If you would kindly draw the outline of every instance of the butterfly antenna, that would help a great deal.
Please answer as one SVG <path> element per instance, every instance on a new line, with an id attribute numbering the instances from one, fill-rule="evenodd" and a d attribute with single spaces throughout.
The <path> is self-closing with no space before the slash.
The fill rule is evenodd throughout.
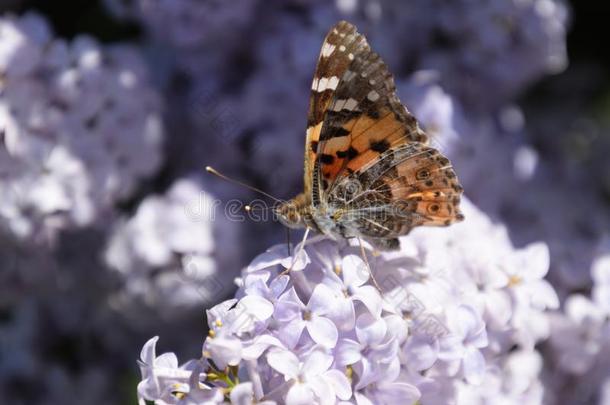
<path id="1" fill-rule="evenodd" d="M 268 197 L 272 199 L 277 202 L 282 203 L 283 201 L 257 188 L 249 185 L 237 180 L 228 177 L 219 172 L 215 169 L 210 166 L 206 166 L 206 171 L 214 175 L 234 184 L 244 187 L 251 190 Z"/>
<path id="2" fill-rule="evenodd" d="M 256 205 L 248 205 L 250 204 L 246 205 L 245 204 L 244 209 L 248 212 L 254 212 L 258 211 L 263 212 L 269 210 L 271 210 L 275 207 L 270 206 L 262 207 L 260 207 Z"/>
<path id="3" fill-rule="evenodd" d="M 286 239 L 287 245 L 288 255 L 291 255 L 291 239 L 290 228 L 288 227 L 286 227 Z"/>

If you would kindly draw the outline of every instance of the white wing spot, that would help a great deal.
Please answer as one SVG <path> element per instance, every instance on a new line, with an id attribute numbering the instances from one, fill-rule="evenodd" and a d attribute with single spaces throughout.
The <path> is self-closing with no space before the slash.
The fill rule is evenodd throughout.
<path id="1" fill-rule="evenodd" d="M 347 100 L 343 108 L 347 110 L 352 111 L 358 106 L 358 104 L 357 100 L 351 98 Z"/>
<path id="2" fill-rule="evenodd" d="M 353 53 L 349 53 L 348 56 L 349 59 L 352 60 L 354 59 L 354 57 Z"/>
<path id="3" fill-rule="evenodd" d="M 340 45 L 339 49 L 342 53 L 343 52 L 346 50 L 346 47 L 343 45 Z"/>
<path id="4" fill-rule="evenodd" d="M 379 99 L 380 95 L 374 90 L 373 90 L 368 93 L 367 97 L 370 101 L 374 102 Z"/>
<path id="5" fill-rule="evenodd" d="M 369 81 L 370 86 L 371 85 L 375 85 L 376 83 L 376 81 L 372 79 L 370 80 Z"/>
<path id="6" fill-rule="evenodd" d="M 316 76 L 313 80 L 312 85 L 312 90 L 313 90 L 317 91 L 318 87 L 318 84 L 319 82 L 317 77 Z"/>
<path id="7" fill-rule="evenodd" d="M 322 92 L 328 89 L 333 90 L 335 90 L 339 82 L 339 78 L 337 76 L 333 76 L 329 78 L 320 78 L 318 82 L 318 84 L 316 88 L 317 92 Z"/>
<path id="8" fill-rule="evenodd" d="M 343 38 L 347 35 L 345 33 L 341 33 L 338 35 L 342 38 Z"/>
<path id="9" fill-rule="evenodd" d="M 342 99 L 340 99 L 336 101 L 333 106 L 333 111 L 337 112 L 342 110 L 344 107 L 347 101 L 348 100 Z"/>
<path id="10" fill-rule="evenodd" d="M 335 45 L 333 45 L 327 42 L 325 42 L 323 46 L 321 51 L 321 55 L 324 57 L 328 57 L 333 53 L 335 49 Z"/>
<path id="11" fill-rule="evenodd" d="M 350 99 L 340 99 L 336 100 L 332 108 L 333 111 L 338 112 L 342 110 L 344 110 L 353 111 L 358 105 L 358 101 L 352 98 L 348 98 Z"/>
<path id="12" fill-rule="evenodd" d="M 318 85 L 316 88 L 317 91 L 320 92 L 324 91 L 326 89 L 326 85 L 328 81 L 328 79 L 326 78 L 320 78 L 319 81 Z"/>
<path id="13" fill-rule="evenodd" d="M 334 90 L 337 88 L 339 82 L 339 78 L 336 76 L 332 76 L 328 81 L 327 88 Z"/>

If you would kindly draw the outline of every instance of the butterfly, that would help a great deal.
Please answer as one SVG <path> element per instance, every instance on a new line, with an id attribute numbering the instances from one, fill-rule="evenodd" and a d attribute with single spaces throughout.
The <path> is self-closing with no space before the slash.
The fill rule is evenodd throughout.
<path id="1" fill-rule="evenodd" d="M 395 92 L 394 80 L 380 56 L 372 51 L 365 38 L 352 24 L 342 20 L 330 30 L 323 42 L 312 85 L 307 123 L 304 166 L 304 192 L 276 207 L 275 212 L 281 222 L 290 228 L 308 228 L 333 238 L 363 238 L 380 250 L 394 250 L 399 248 L 398 237 L 409 233 L 412 228 L 422 225 L 446 226 L 464 219 L 459 207 L 463 190 L 449 160 L 434 148 L 428 145 L 428 138 L 412 114 L 402 105 Z"/>

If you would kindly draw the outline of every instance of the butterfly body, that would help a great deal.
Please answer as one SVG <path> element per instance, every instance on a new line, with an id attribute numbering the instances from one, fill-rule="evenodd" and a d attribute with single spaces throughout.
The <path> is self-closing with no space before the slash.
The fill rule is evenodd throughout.
<path id="1" fill-rule="evenodd" d="M 307 227 L 334 238 L 362 237 L 383 250 L 398 248 L 397 237 L 408 233 L 413 227 L 421 225 L 435 225 L 446 226 L 463 219 L 459 206 L 462 189 L 448 159 L 437 150 L 427 145 L 428 138 L 415 119 L 397 98 L 392 77 L 379 55 L 372 52 L 365 38 L 349 23 L 343 21 L 334 26 L 324 40 L 312 85 L 306 135 L 304 193 L 277 207 L 276 212 L 283 223 L 291 228 Z"/>

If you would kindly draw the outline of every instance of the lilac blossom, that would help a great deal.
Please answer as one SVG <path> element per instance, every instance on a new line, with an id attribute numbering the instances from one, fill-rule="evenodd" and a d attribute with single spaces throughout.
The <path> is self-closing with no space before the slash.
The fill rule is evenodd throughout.
<path id="1" fill-rule="evenodd" d="M 179 367 L 175 353 L 165 353 L 156 357 L 156 344 L 159 337 L 153 337 L 143 347 L 139 363 L 143 379 L 138 385 L 139 404 L 145 404 L 144 400 L 155 400 L 160 404 L 222 404 L 223 394 L 219 388 L 201 387 L 199 381 L 202 376 L 197 361 L 190 361 Z"/>
<path id="2" fill-rule="evenodd" d="M 308 354 L 306 360 L 302 361 L 294 354 L 287 350 L 275 349 L 268 352 L 267 359 L 269 366 L 292 383 L 286 394 L 285 403 L 289 405 L 309 404 L 311 403 L 332 404 L 336 402 L 336 397 L 347 401 L 351 396 L 351 388 L 347 376 L 339 370 L 331 368 L 334 358 L 323 351 L 315 350 Z"/>
<path id="3" fill-rule="evenodd" d="M 286 330 L 281 336 L 288 347 L 293 348 L 298 342 L 304 329 L 307 330 L 310 337 L 317 343 L 331 348 L 335 346 L 337 341 L 338 335 L 337 327 L 327 316 L 331 311 L 332 304 L 334 300 L 332 292 L 329 288 L 322 284 L 317 286 L 314 290 L 309 300 L 307 305 L 303 304 L 297 294 L 294 288 L 290 289 L 278 299 L 274 315 L 277 321 L 283 325 L 280 327 Z"/>
<path id="4" fill-rule="evenodd" d="M 57 231 L 91 225 L 113 210 L 116 202 L 131 196 L 139 181 L 157 171 L 161 161 L 160 147 L 163 134 L 160 115 L 161 105 L 158 95 L 149 82 L 147 69 L 136 50 L 124 46 L 104 47 L 90 37 L 79 36 L 70 42 L 55 38 L 44 17 L 30 13 L 19 17 L 9 15 L 0 19 L 1 48 L 0 53 L 0 72 L 3 78 L 0 88 L 0 126 L 3 132 L 2 160 L 11 169 L 1 175 L 0 184 L 5 203 L 0 211 L 0 219 L 16 237 L 42 240 L 53 238 Z"/>
<path id="5" fill-rule="evenodd" d="M 464 305 L 449 310 L 447 314 L 447 320 L 449 331 L 448 335 L 439 340 L 439 359 L 448 363 L 448 368 L 453 369 L 452 373 L 461 372 L 469 383 L 480 384 L 485 371 L 485 359 L 480 349 L 484 348 L 488 346 L 488 340 L 485 325 L 480 316 L 472 307 Z"/>
<path id="6" fill-rule="evenodd" d="M 352 402 L 360 404 L 378 403 L 383 404 L 405 403 L 448 403 L 473 398 L 506 398 L 507 403 L 515 403 L 524 398 L 538 398 L 541 391 L 539 354 L 533 345 L 549 336 L 530 330 L 555 307 L 557 297 L 550 286 L 539 287 L 548 268 L 548 253 L 541 242 L 520 250 L 513 247 L 502 226 L 496 225 L 467 201 L 463 204 L 467 221 L 446 229 L 419 229 L 402 239 L 401 252 L 376 252 L 366 247 L 370 269 L 357 254 L 359 247 L 316 237 L 290 255 L 284 246 L 276 246 L 258 257 L 243 270 L 236 297 L 217 305 L 208 311 L 209 334 L 203 345 L 204 373 L 214 376 L 201 383 L 214 387 L 225 387 L 229 392 L 244 379 L 253 385 L 244 388 L 257 401 L 269 400 L 289 404 Z M 479 300 L 479 305 L 470 305 L 473 295 L 469 284 L 477 284 L 484 268 L 503 273 L 487 288 L 505 297 L 501 321 L 491 316 L 484 300 Z M 541 301 L 534 300 L 530 292 L 540 289 L 546 293 Z M 377 291 L 369 270 L 382 288 Z M 511 351 L 512 344 L 521 347 L 519 354 Z M 520 363 L 527 361 L 528 367 L 519 370 Z M 529 344 L 523 343 L 523 336 L 530 336 Z M 530 311 L 533 320 L 523 320 Z M 425 298 L 426 293 L 436 295 L 433 299 Z M 515 280 L 518 273 L 524 280 Z"/>
<path id="7" fill-rule="evenodd" d="M 164 195 L 150 196 L 143 200 L 132 217 L 120 220 L 109 240 L 104 256 L 105 262 L 124 279 L 124 290 L 117 293 L 116 300 L 126 306 L 130 301 L 143 300 L 147 306 L 160 309 L 168 317 L 178 308 L 189 310 L 202 303 L 210 304 L 229 293 L 233 287 L 232 277 L 237 275 L 218 271 L 219 266 L 237 265 L 238 257 L 220 249 L 219 245 L 234 244 L 237 237 L 236 223 L 230 222 L 219 209 L 217 200 L 203 189 L 203 183 L 196 177 L 178 179 Z M 223 230 L 222 236 L 213 237 L 219 228 Z"/>
<path id="8" fill-rule="evenodd" d="M 594 280 L 591 296 L 576 293 L 568 296 L 563 304 L 563 311 L 554 313 L 551 318 L 551 331 L 550 344 L 553 355 L 552 360 L 555 367 L 549 366 L 549 373 L 552 378 L 551 383 L 554 390 L 553 397 L 564 397 L 572 401 L 590 402 L 597 397 L 600 404 L 607 400 L 607 381 L 610 375 L 610 362 L 608 361 L 610 352 L 610 315 L 607 304 L 607 296 L 603 293 L 607 283 L 605 275 L 608 253 L 602 253 L 595 259 L 591 268 L 591 275 Z M 567 383 L 578 384 L 583 388 L 577 393 L 568 390 L 566 386 Z"/>

